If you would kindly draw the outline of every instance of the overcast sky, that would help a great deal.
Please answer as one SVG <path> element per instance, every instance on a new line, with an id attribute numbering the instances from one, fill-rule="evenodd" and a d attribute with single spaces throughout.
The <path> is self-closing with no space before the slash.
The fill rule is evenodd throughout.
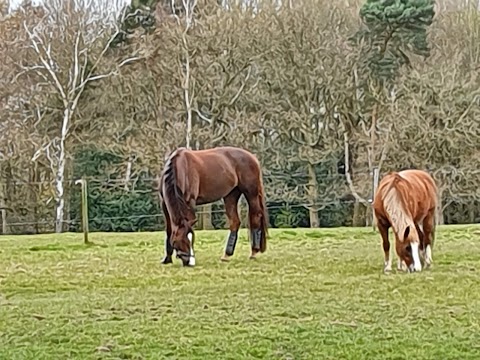
<path id="1" fill-rule="evenodd" d="M 100 1 L 112 5 L 112 10 L 118 10 L 119 3 L 120 4 L 127 4 L 131 3 L 131 0 L 92 0 L 96 3 Z M 25 2 L 25 0 L 7 0 L 8 3 L 9 1 L 9 12 L 10 12 L 18 8 L 19 5 Z M 33 5 L 37 5 L 41 4 L 44 0 L 31 0 L 31 1 Z"/>

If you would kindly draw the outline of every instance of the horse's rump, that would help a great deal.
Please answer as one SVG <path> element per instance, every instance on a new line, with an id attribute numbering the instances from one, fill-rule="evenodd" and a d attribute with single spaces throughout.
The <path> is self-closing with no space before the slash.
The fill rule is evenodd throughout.
<path id="1" fill-rule="evenodd" d="M 393 172 L 385 176 L 380 183 L 373 204 L 375 215 L 378 221 L 388 222 L 398 233 L 402 233 L 407 227 L 421 222 L 427 215 L 427 214 L 435 209 L 437 204 L 437 188 L 434 181 L 428 173 L 420 170 L 406 170 L 399 172 Z"/>

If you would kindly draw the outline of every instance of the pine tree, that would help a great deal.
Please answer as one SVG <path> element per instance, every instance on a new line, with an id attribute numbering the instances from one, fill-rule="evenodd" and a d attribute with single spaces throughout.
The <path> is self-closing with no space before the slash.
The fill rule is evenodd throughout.
<path id="1" fill-rule="evenodd" d="M 360 10 L 360 15 L 365 27 L 355 35 L 356 41 L 361 40 L 367 44 L 369 50 L 365 57 L 366 64 L 377 78 L 382 81 L 394 78 L 399 68 L 404 65 L 410 66 L 409 54 L 414 54 L 428 57 L 430 53 L 427 37 L 427 31 L 433 20 L 435 14 L 434 7 L 435 0 L 367 0 Z"/>
<path id="2" fill-rule="evenodd" d="M 122 18 L 119 21 L 121 30 L 112 44 L 112 48 L 118 46 L 124 43 L 128 43 L 128 39 L 134 36 L 136 29 L 142 28 L 146 33 L 152 32 L 155 28 L 156 22 L 154 13 L 158 0 L 132 0 L 129 6 L 127 6 L 126 13 L 122 14 Z"/>

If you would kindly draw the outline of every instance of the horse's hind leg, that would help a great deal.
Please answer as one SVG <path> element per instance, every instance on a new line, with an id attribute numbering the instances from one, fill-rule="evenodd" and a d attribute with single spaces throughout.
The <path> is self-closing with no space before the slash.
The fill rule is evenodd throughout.
<path id="1" fill-rule="evenodd" d="M 168 264 L 172 263 L 173 248 L 171 244 L 171 232 L 172 234 L 171 226 L 171 222 L 170 217 L 168 211 L 164 202 L 162 200 L 162 208 L 164 213 L 165 219 L 166 232 L 165 245 L 165 255 L 162 261 L 160 262 L 163 264 Z"/>
<path id="2" fill-rule="evenodd" d="M 380 221 L 379 220 L 377 225 L 382 238 L 383 243 L 384 257 L 384 272 L 390 272 L 392 269 L 392 262 L 390 256 L 390 244 L 388 236 L 388 232 L 389 226 Z"/>
<path id="3" fill-rule="evenodd" d="M 247 193 L 246 196 L 249 207 L 249 222 L 251 245 L 251 252 L 250 259 L 255 259 L 257 254 L 261 251 L 261 246 L 262 236 L 265 236 L 267 234 L 262 234 L 262 220 L 263 214 L 259 194 L 255 192 L 256 193 Z"/>
<path id="4" fill-rule="evenodd" d="M 433 264 L 432 251 L 433 243 L 434 239 L 435 223 L 435 216 L 434 211 L 430 211 L 424 220 L 423 225 L 424 238 L 425 258 L 425 267 L 429 267 Z"/>
<path id="5" fill-rule="evenodd" d="M 241 222 L 238 213 L 238 201 L 241 195 L 240 189 L 236 188 L 231 192 L 224 198 L 224 202 L 226 214 L 229 221 L 229 234 L 226 245 L 224 254 L 221 259 L 223 261 L 228 261 L 229 257 L 233 256 L 238 237 L 238 232 Z"/>

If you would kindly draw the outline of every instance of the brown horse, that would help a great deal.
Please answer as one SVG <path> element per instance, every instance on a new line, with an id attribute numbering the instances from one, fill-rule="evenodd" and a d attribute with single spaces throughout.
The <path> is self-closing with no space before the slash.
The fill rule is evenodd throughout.
<path id="1" fill-rule="evenodd" d="M 219 147 L 205 150 L 189 150 L 185 148 L 180 148 L 171 153 L 166 162 L 160 182 L 160 196 L 166 224 L 165 256 L 161 263 L 166 264 L 172 263 L 172 255 L 174 249 L 185 266 L 195 266 L 194 247 L 194 237 L 193 226 L 197 221 L 194 209 L 196 205 L 201 205 L 214 202 L 223 198 L 226 214 L 229 221 L 229 233 L 224 254 L 221 259 L 226 262 L 234 254 L 240 223 L 237 206 L 240 196 L 244 194 L 249 206 L 249 222 L 251 249 L 250 258 L 254 259 L 259 251 L 263 253 L 266 249 L 268 225 L 268 215 L 265 201 L 260 164 L 254 155 L 243 149 L 232 147 Z"/>
<path id="2" fill-rule="evenodd" d="M 395 247 L 398 258 L 398 269 L 403 270 L 402 262 L 410 272 L 423 270 L 420 258 L 420 252 L 424 256 L 425 266 L 429 267 L 432 263 L 432 251 L 435 229 L 435 215 L 437 204 L 437 187 L 434 180 L 427 172 L 420 170 L 404 170 L 404 171 L 388 173 L 381 181 L 377 190 L 373 204 L 374 213 L 383 242 L 383 246 L 385 257 L 384 272 L 391 271 L 390 244 L 388 237 L 388 231 L 391 226 L 395 236 Z"/>

